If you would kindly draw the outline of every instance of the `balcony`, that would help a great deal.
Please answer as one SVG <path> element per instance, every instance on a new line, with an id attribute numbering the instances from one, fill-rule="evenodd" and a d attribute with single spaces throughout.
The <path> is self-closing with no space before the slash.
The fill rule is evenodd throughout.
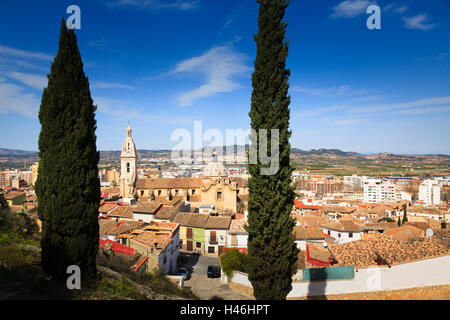
<path id="1" fill-rule="evenodd" d="M 214 245 L 218 244 L 217 238 L 210 238 L 209 243 L 210 244 Z"/>

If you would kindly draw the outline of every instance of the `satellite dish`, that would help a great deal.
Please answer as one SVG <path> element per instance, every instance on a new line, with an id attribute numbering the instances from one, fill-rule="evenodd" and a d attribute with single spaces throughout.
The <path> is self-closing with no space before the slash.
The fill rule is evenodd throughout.
<path id="1" fill-rule="evenodd" d="M 433 230 L 430 228 L 429 227 L 426 231 L 426 237 L 429 238 L 433 236 L 434 234 Z"/>

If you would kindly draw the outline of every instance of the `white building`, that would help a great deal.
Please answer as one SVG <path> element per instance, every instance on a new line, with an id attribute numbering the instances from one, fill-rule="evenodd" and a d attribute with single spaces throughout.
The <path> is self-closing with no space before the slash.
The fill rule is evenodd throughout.
<path id="1" fill-rule="evenodd" d="M 220 256 L 227 244 L 227 231 L 229 230 L 231 221 L 231 217 L 210 216 L 207 221 L 205 225 L 205 245 L 207 249 L 205 253 L 207 255 Z"/>
<path id="2" fill-rule="evenodd" d="M 390 183 L 379 179 L 370 178 L 366 178 L 363 183 L 364 195 L 364 202 L 371 203 L 376 203 L 384 201 L 396 201 L 397 199 L 396 195 L 395 184 Z"/>
<path id="3" fill-rule="evenodd" d="M 345 176 L 343 177 L 344 189 L 346 191 L 357 191 L 362 189 L 363 187 L 363 182 L 366 177 L 364 176 L 360 176 L 353 174 L 355 175 L 349 176 Z"/>
<path id="4" fill-rule="evenodd" d="M 424 202 L 425 204 L 432 205 L 439 205 L 441 202 L 440 194 L 441 190 L 442 182 L 439 180 L 429 179 L 424 181 L 423 181 L 419 187 L 419 200 Z"/>
<path id="5" fill-rule="evenodd" d="M 321 225 L 320 228 L 323 232 L 329 236 L 334 238 L 336 242 L 340 244 L 362 239 L 363 232 L 358 225 L 351 221 L 331 221 L 331 222 Z"/>
<path id="6" fill-rule="evenodd" d="M 231 221 L 230 227 L 227 233 L 227 249 L 232 249 L 234 248 L 244 252 L 248 251 L 247 250 L 248 234 L 244 227 L 247 223 L 247 219 L 235 219 Z"/>

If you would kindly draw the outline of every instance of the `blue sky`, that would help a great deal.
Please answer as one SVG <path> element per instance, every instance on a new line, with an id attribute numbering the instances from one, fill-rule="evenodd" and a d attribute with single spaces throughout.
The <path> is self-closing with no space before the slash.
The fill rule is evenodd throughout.
<path id="1" fill-rule="evenodd" d="M 174 129 L 183 128 L 193 132 L 195 120 L 203 122 L 203 131 L 213 127 L 224 133 L 226 129 L 248 129 L 251 91 L 251 76 L 256 49 L 253 36 L 257 31 L 258 4 L 253 0 L 156 0 L 27 1 L 1 1 L 0 11 L 0 147 L 29 150 L 36 150 L 40 126 L 37 116 L 47 73 L 57 49 L 61 18 L 69 18 L 65 8 L 75 3 L 81 10 L 81 30 L 76 31 L 86 73 L 90 80 L 92 97 L 97 105 L 97 142 L 99 150 L 119 150 L 125 137 L 125 129 L 130 121 L 136 146 L 143 149 L 171 148 L 178 143 L 170 140 Z M 287 65 L 291 72 L 290 78 L 292 146 L 303 149 L 330 148 L 366 153 L 379 152 L 406 153 L 450 153 L 450 1 L 440 0 L 429 1 L 309 0 L 292 0 L 287 10 L 289 53 Z M 366 7 L 376 3 L 381 9 L 381 30 L 368 30 Z"/>

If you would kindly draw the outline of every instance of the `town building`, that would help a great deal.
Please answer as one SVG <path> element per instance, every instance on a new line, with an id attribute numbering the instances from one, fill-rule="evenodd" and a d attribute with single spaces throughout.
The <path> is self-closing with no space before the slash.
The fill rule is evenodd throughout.
<path id="1" fill-rule="evenodd" d="M 248 233 L 245 229 L 245 227 L 248 223 L 246 219 L 232 219 L 230 225 L 227 235 L 227 245 L 226 250 L 236 249 L 244 253 L 248 252 L 247 251 Z"/>
<path id="2" fill-rule="evenodd" d="M 320 227 L 322 231 L 331 237 L 335 239 L 337 243 L 345 243 L 361 239 L 363 234 L 363 232 L 359 226 L 355 223 L 351 221 L 337 221 L 333 220 L 329 222 L 321 225 Z"/>
<path id="3" fill-rule="evenodd" d="M 394 201 L 396 198 L 396 193 L 395 184 L 383 181 L 382 179 L 366 178 L 363 183 L 364 195 L 364 202 L 369 203 L 376 203 L 384 201 Z"/>
<path id="4" fill-rule="evenodd" d="M 419 200 L 424 202 L 425 204 L 430 205 L 439 205 L 441 202 L 441 196 L 440 196 L 442 184 L 440 181 L 432 179 L 427 179 L 420 184 L 419 189 Z"/>

